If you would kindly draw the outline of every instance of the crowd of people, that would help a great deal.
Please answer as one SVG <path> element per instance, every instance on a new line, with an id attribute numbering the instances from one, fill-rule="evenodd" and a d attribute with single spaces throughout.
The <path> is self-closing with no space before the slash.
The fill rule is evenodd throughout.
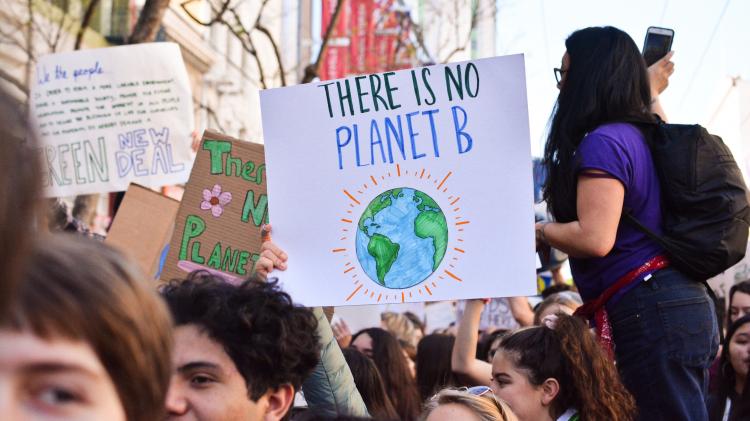
<path id="1" fill-rule="evenodd" d="M 703 286 L 671 267 L 659 246 L 637 230 L 619 221 L 625 208 L 658 232 L 660 228 L 659 185 L 643 134 L 626 120 L 652 121 L 652 111 L 667 119 L 657 101 L 672 71 L 671 54 L 647 69 L 635 44 L 625 32 L 607 27 L 580 30 L 568 37 L 558 79 L 560 94 L 552 116 L 545 160 L 550 175 L 544 193 L 555 222 L 539 222 L 536 227 L 538 246 L 548 245 L 568 254 L 576 286 L 555 288 L 534 308 L 523 298 L 510 302 L 518 326 L 506 329 L 480 329 L 480 318 L 488 300 L 468 300 L 454 330 L 433 332 L 414 314 L 383 313 L 382 324 L 351 333 L 345 323 L 333 323 L 330 308 L 303 308 L 278 286 L 271 273 L 293 264 L 265 226 L 261 256 L 253 276 L 237 285 L 201 270 L 157 286 L 118 252 L 92 236 L 49 232 L 43 203 L 34 138 L 26 132 L 27 125 L 6 94 L 0 94 L 0 269 L 0 419 L 15 420 L 280 420 L 519 420 L 523 421 L 728 420 L 750 419 L 750 389 L 746 382 L 750 360 L 750 280 L 736 284 L 729 293 L 725 338 L 720 350 L 715 304 Z"/>

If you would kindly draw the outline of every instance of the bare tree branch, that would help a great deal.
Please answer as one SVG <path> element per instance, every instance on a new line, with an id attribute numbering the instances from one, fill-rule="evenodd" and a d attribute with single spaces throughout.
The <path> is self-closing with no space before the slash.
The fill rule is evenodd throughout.
<path id="1" fill-rule="evenodd" d="M 64 24 L 65 14 L 68 11 L 63 11 L 59 9 L 61 13 L 60 18 L 55 20 L 53 25 L 52 19 L 48 19 L 42 18 L 41 20 L 44 24 L 40 23 L 39 19 L 35 19 L 36 13 L 30 9 L 30 22 L 33 32 L 39 36 L 46 44 L 46 48 L 51 52 L 55 52 L 55 41 L 59 32 L 55 30 L 58 29 Z"/>
<path id="2" fill-rule="evenodd" d="M 128 44 L 134 44 L 148 42 L 153 42 L 159 29 L 165 12 L 169 4 L 170 0 L 146 0 L 146 1 L 141 11 L 137 22 L 128 39 Z"/>
<path id="3" fill-rule="evenodd" d="M 268 3 L 269 0 L 263 0 L 256 16 L 256 19 L 254 24 L 253 27 L 257 27 L 259 24 L 261 20 L 263 13 L 264 9 Z"/>
<path id="4" fill-rule="evenodd" d="M 220 132 L 226 132 L 222 126 L 219 119 L 218 115 L 215 110 L 211 107 L 207 105 L 203 104 L 198 101 L 194 99 L 194 102 L 198 104 L 199 109 L 206 111 L 208 115 L 214 122 L 216 126 Z"/>
<path id="5" fill-rule="evenodd" d="M 211 12 L 213 16 L 207 23 L 203 21 L 192 13 L 186 6 L 198 0 L 187 0 L 179 4 L 190 19 L 202 26 L 209 27 L 215 24 L 220 24 L 226 26 L 230 33 L 239 40 L 242 47 L 246 52 L 252 56 L 258 70 L 259 76 L 259 84 L 265 90 L 268 86 L 266 75 L 265 68 L 259 56 L 250 32 L 246 29 L 238 12 L 232 7 L 230 7 L 231 0 L 224 0 L 220 7 L 216 8 L 213 4 L 209 3 L 211 7 Z M 259 25 L 260 16 L 267 1 L 264 1 L 260 11 L 256 19 L 255 28 Z M 228 11 L 234 22 L 227 21 L 225 15 Z M 278 49 L 275 44 L 269 33 L 268 37 L 275 49 Z M 280 52 L 278 52 L 279 65 L 281 68 Z M 282 84 L 286 82 L 282 75 Z"/>
<path id="6" fill-rule="evenodd" d="M 253 42 L 251 33 L 244 27 L 241 17 L 234 8 L 229 8 L 229 11 L 232 15 L 235 21 L 236 26 L 232 26 L 228 23 L 224 22 L 236 37 L 242 41 L 243 46 L 248 53 L 253 57 L 259 72 L 259 81 L 263 89 L 267 89 L 268 87 L 263 63 Z"/>
<path id="7" fill-rule="evenodd" d="M 3 44 L 10 45 L 25 53 L 27 52 L 27 42 L 24 23 L 19 21 L 17 22 L 8 22 L 9 28 L 6 30 L 0 27 L 0 36 Z"/>
<path id="8" fill-rule="evenodd" d="M 31 83 L 32 65 L 34 59 L 34 55 L 33 30 L 32 25 L 34 21 L 33 16 L 33 0 L 28 0 L 27 5 L 29 16 L 29 21 L 26 37 L 27 46 L 26 51 L 27 55 L 26 72 L 26 81 L 28 87 Z"/>
<path id="9" fill-rule="evenodd" d="M 337 4 L 322 40 L 321 46 L 316 59 L 314 63 L 308 65 L 305 69 L 304 75 L 301 83 L 308 83 L 315 79 L 319 74 L 319 69 L 327 47 L 329 40 L 338 21 L 339 16 L 344 4 L 346 3 L 346 0 L 339 0 Z"/>
<path id="10" fill-rule="evenodd" d="M 284 69 L 283 60 L 278 46 L 270 31 L 265 26 L 260 23 L 263 15 L 264 10 L 269 0 L 263 0 L 260 8 L 257 14 L 256 20 L 253 27 L 266 36 L 272 47 L 278 64 L 281 86 L 287 86 L 285 70 Z"/>
<path id="11" fill-rule="evenodd" d="M 282 59 L 281 53 L 278 46 L 269 30 L 265 27 L 256 22 L 255 28 L 265 35 L 270 43 L 273 49 L 278 63 L 279 69 L 279 73 L 281 84 L 281 86 L 287 86 L 286 77 Z"/>
<path id="12" fill-rule="evenodd" d="M 64 12 L 60 20 L 59 25 L 55 26 L 54 36 L 51 40 L 50 47 L 51 52 L 57 52 L 60 41 L 64 32 L 67 32 L 66 23 L 69 22 L 67 11 Z"/>
<path id="13" fill-rule="evenodd" d="M 400 50 L 406 46 L 406 44 L 404 41 L 404 35 L 408 33 L 411 20 L 403 13 L 398 14 L 398 26 L 399 30 L 396 37 L 396 44 L 391 58 L 392 62 L 388 63 L 387 68 L 392 69 L 396 68 L 396 64 Z"/>
<path id="14" fill-rule="evenodd" d="M 221 8 L 217 11 L 209 1 L 212 13 L 214 16 L 211 20 L 207 22 L 203 22 L 190 11 L 186 6 L 200 0 L 187 0 L 180 3 L 180 6 L 187 16 L 196 23 L 205 27 L 209 27 L 216 23 L 220 23 L 223 17 L 223 16 L 230 4 L 230 0 L 225 0 Z"/>
<path id="15" fill-rule="evenodd" d="M 472 34 L 476 26 L 480 19 L 480 15 L 479 2 L 475 2 L 472 7 L 471 18 L 468 30 L 463 43 L 458 45 L 449 53 L 445 59 L 441 60 L 442 63 L 446 63 L 450 61 L 454 55 L 466 50 L 468 48 L 471 41 Z M 458 30 L 458 24 L 456 24 L 457 32 Z"/>
<path id="16" fill-rule="evenodd" d="M 27 86 L 15 77 L 9 73 L 4 70 L 0 66 L 0 79 L 4 80 L 17 88 L 21 91 L 28 96 L 29 94 L 29 90 Z"/>
<path id="17" fill-rule="evenodd" d="M 212 16 L 210 20 L 204 21 L 189 10 L 188 5 L 200 0 L 184 0 L 179 5 L 190 19 L 201 26 L 208 27 L 217 24 L 225 26 L 233 36 L 239 40 L 244 50 L 251 56 L 258 70 L 259 85 L 264 89 L 269 87 L 267 68 L 259 54 L 253 36 L 253 31 L 257 31 L 267 39 L 273 50 L 281 86 L 288 86 L 287 72 L 280 47 L 273 34 L 262 22 L 266 5 L 270 0 L 263 0 L 255 17 L 255 22 L 250 26 L 246 26 L 236 8 L 231 6 L 231 0 L 223 0 L 218 7 L 213 3 L 209 2 L 211 9 Z M 340 0 L 337 4 L 332 17 L 322 41 L 321 48 L 315 61 L 309 65 L 305 67 L 305 73 L 301 82 L 306 83 L 317 77 L 326 47 L 346 0 Z M 272 73 L 274 78 L 276 73 Z"/>
<path id="18" fill-rule="evenodd" d="M 411 14 L 408 14 L 409 23 L 417 41 L 417 45 L 423 52 L 427 57 L 430 62 L 434 62 L 433 56 L 427 47 L 424 41 L 424 34 L 421 25 L 417 25 L 412 18 Z"/>
<path id="19" fill-rule="evenodd" d="M 77 33 L 75 42 L 74 46 L 74 50 L 79 50 L 82 42 L 84 33 L 88 27 L 93 16 L 94 12 L 96 8 L 100 2 L 100 0 L 90 0 L 90 1 L 83 15 L 81 23 Z"/>

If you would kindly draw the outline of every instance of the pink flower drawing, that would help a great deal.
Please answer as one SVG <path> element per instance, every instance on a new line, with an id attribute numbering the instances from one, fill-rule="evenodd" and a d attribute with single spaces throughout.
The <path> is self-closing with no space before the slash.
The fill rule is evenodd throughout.
<path id="1" fill-rule="evenodd" d="M 229 192 L 222 192 L 222 187 L 218 184 L 213 186 L 212 190 L 206 189 L 203 190 L 203 200 L 200 206 L 201 210 L 210 210 L 213 216 L 219 218 L 222 214 L 225 206 L 231 202 L 232 198 L 232 194 Z"/>

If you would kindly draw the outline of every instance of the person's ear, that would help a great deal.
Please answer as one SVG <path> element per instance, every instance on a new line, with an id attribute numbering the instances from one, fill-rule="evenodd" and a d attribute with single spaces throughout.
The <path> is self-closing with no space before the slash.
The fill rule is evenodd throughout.
<path id="1" fill-rule="evenodd" d="M 295 394 L 293 386 L 289 384 L 284 384 L 275 390 L 269 389 L 265 396 L 267 402 L 267 406 L 264 418 L 264 421 L 278 421 L 284 418 L 284 417 L 289 410 L 294 400 Z"/>
<path id="2" fill-rule="evenodd" d="M 544 382 L 541 387 L 542 394 L 541 396 L 543 406 L 549 406 L 559 393 L 560 389 L 559 383 L 556 379 L 552 378 L 547 378 Z"/>

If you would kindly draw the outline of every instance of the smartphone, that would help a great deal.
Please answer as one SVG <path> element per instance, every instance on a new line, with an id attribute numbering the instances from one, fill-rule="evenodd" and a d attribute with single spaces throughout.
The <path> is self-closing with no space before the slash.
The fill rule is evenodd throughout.
<path id="1" fill-rule="evenodd" d="M 647 65 L 650 66 L 660 59 L 664 57 L 671 49 L 674 36 L 674 31 L 671 29 L 656 27 L 651 26 L 647 30 L 643 50 L 643 56 Z"/>

